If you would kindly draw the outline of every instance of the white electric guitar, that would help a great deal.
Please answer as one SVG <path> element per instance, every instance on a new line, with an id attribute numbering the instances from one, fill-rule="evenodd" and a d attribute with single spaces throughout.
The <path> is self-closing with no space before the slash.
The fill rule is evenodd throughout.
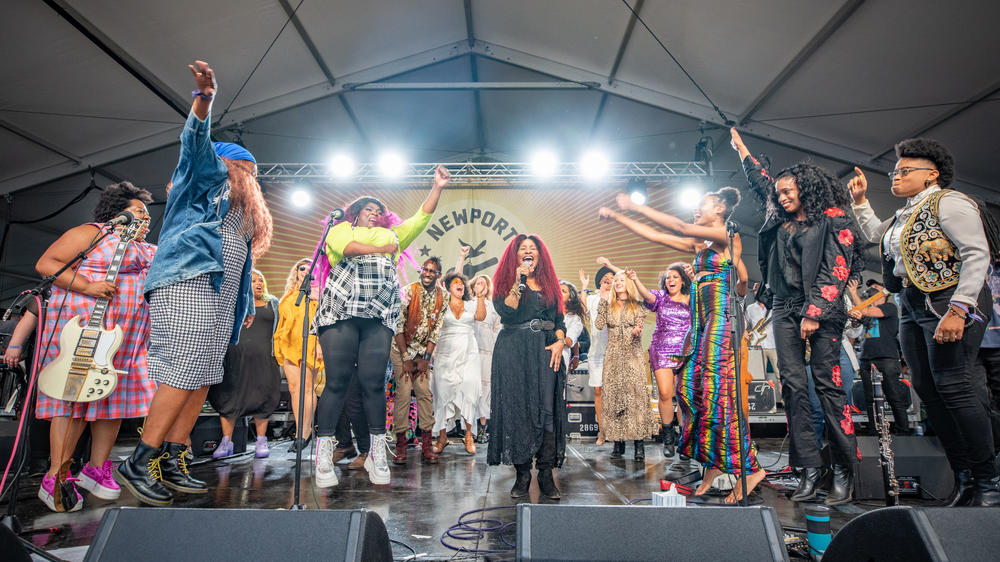
<path id="1" fill-rule="evenodd" d="M 115 369 L 111 361 L 123 341 L 123 331 L 117 324 L 110 330 L 104 328 L 104 319 L 110 299 L 102 298 L 96 302 L 86 325 L 78 314 L 67 321 L 59 336 L 59 355 L 42 369 L 38 379 L 39 390 L 46 395 L 56 399 L 74 402 L 89 402 L 107 398 L 115 389 L 118 382 L 118 375 L 127 373 Z M 128 246 L 146 227 L 147 221 L 134 221 L 124 228 L 104 281 L 113 283 L 116 279 Z"/>

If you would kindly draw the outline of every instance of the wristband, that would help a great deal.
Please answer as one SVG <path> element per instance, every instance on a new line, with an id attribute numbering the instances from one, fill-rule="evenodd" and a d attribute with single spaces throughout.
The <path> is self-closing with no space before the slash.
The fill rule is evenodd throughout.
<path id="1" fill-rule="evenodd" d="M 19 345 L 9 345 L 8 344 L 7 349 L 20 349 L 23 347 Z"/>
<path id="2" fill-rule="evenodd" d="M 425 352 L 422 356 L 422 359 L 425 361 L 430 361 L 430 360 L 432 356 L 430 353 Z"/>
<path id="3" fill-rule="evenodd" d="M 983 322 L 983 318 L 977 314 L 973 312 L 971 308 L 967 305 L 963 303 L 956 301 L 950 301 L 948 306 L 957 308 L 965 312 L 965 316 L 958 315 L 964 320 L 969 317 L 976 321 Z"/>
<path id="4" fill-rule="evenodd" d="M 206 100 L 212 100 L 214 97 L 214 93 L 212 94 L 205 94 L 203 93 L 199 90 L 193 90 L 192 93 L 192 98 L 199 97 Z"/>

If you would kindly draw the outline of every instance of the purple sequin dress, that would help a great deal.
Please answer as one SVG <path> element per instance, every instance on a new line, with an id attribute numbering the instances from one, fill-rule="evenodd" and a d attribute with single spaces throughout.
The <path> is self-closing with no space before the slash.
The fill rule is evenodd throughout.
<path id="1" fill-rule="evenodd" d="M 646 303 L 647 308 L 656 313 L 656 325 L 649 350 L 650 364 L 653 370 L 669 368 L 674 370 L 683 362 L 679 356 L 683 353 L 684 342 L 690 326 L 690 319 L 691 313 L 689 305 L 672 300 L 666 291 L 654 290 L 650 292 L 657 298 L 652 304 Z"/>

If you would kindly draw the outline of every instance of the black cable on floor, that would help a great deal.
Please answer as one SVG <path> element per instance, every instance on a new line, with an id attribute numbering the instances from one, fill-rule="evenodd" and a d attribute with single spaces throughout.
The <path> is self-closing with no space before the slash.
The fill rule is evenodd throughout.
<path id="1" fill-rule="evenodd" d="M 444 531 L 440 537 L 440 543 L 448 549 L 475 554 L 497 554 L 508 553 L 516 549 L 516 542 L 511 542 L 504 536 L 504 532 L 511 527 L 516 526 L 516 521 L 505 522 L 498 519 L 481 518 L 475 519 L 466 519 L 466 517 L 476 514 L 484 514 L 488 511 L 515 509 L 516 505 L 499 506 L 479 508 L 462 513 L 458 518 L 458 522 Z M 478 542 L 491 532 L 496 532 L 503 543 L 510 547 L 506 549 L 490 549 L 468 548 L 447 542 L 446 538 L 464 541 L 474 540 Z M 474 526 L 477 525 L 488 524 L 488 526 Z"/>

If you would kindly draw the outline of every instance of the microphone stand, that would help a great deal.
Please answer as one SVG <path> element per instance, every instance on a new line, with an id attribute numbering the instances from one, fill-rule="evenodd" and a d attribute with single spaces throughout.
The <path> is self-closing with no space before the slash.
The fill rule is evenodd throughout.
<path id="1" fill-rule="evenodd" d="M 749 421 L 745 419 L 743 408 L 743 394 L 741 349 L 744 330 L 742 314 L 742 309 L 739 305 L 737 290 L 738 278 L 735 263 L 730 270 L 730 276 L 727 317 L 730 324 L 730 330 L 734 356 L 736 391 L 736 401 L 737 433 L 739 445 L 740 473 L 740 484 L 742 491 L 740 503 L 745 507 L 749 505 L 746 466 L 747 451 L 744 442 L 745 429 L 744 425 Z M 733 262 L 735 262 L 735 256 L 733 252 L 735 236 L 737 232 L 737 225 L 731 221 L 726 221 L 726 227 L 729 247 Z"/>
<path id="2" fill-rule="evenodd" d="M 16 513 L 17 509 L 17 494 L 23 467 L 25 450 L 32 420 L 34 416 L 34 396 L 25 396 L 22 414 L 22 434 L 18 440 L 22 444 L 21 457 L 17 462 L 8 488 L 9 497 L 7 512 L 0 520 L 0 524 L 9 528 L 24 547 L 34 555 L 47 560 L 60 560 L 27 540 L 20 536 L 22 527 Z M 51 286 L 60 275 L 84 260 L 93 249 L 109 236 L 113 228 L 104 232 L 54 274 L 43 277 L 40 283 L 33 288 L 20 294 L 4 315 L 2 319 L 7 320 L 12 314 L 23 315 L 31 299 L 37 297 L 40 301 L 36 331 L 44 330 L 47 318 L 48 301 L 51 293 Z M 36 348 L 32 368 L 28 381 L 28 388 L 31 389 L 38 372 L 37 361 L 42 351 Z M 12 458 L 18 451 L 12 451 Z"/>
<path id="3" fill-rule="evenodd" d="M 315 251 L 309 268 L 303 278 L 299 288 L 299 294 L 295 302 L 296 308 L 305 300 L 303 319 L 302 344 L 300 370 L 299 399 L 298 410 L 301 417 L 304 413 L 305 392 L 315 392 L 312 387 L 306 388 L 306 371 L 308 367 L 308 341 L 311 320 L 310 309 L 310 295 L 314 269 L 325 240 L 334 221 L 335 212 L 331 212 L 322 235 Z M 305 505 L 300 503 L 301 473 L 302 447 L 296 446 L 295 475 L 292 510 L 305 510 Z M 305 419 L 301 419 L 296 425 L 296 444 L 301 443 Z M 310 424 L 313 420 L 308 420 Z"/>

